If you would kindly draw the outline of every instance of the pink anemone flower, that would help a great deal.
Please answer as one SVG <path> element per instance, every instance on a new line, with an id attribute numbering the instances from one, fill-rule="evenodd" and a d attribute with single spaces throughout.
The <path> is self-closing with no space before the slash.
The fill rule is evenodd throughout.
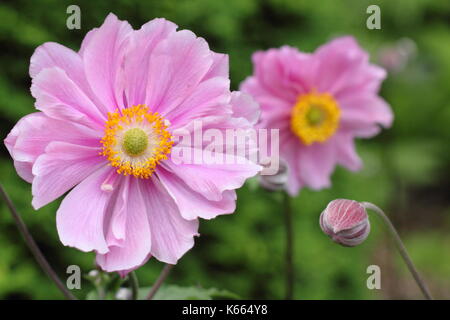
<path id="1" fill-rule="evenodd" d="M 152 256 L 165 263 L 174 264 L 194 245 L 194 236 L 198 236 L 198 218 L 211 219 L 219 215 L 234 212 L 236 199 L 235 189 L 241 187 L 245 180 L 259 173 L 260 166 L 250 162 L 226 164 L 183 163 L 172 161 L 171 152 L 174 147 L 174 132 L 178 129 L 191 130 L 193 120 L 203 120 L 209 127 L 224 128 L 251 128 L 259 115 L 259 107 L 250 97 L 238 92 L 229 92 L 228 55 L 215 53 L 209 49 L 207 42 L 187 30 L 177 31 L 177 25 L 163 19 L 154 19 L 136 31 L 127 23 L 110 14 L 101 27 L 91 30 L 83 40 L 80 51 L 76 52 L 56 43 L 46 43 L 38 47 L 31 58 L 30 73 L 32 80 L 31 93 L 36 100 L 35 107 L 40 111 L 26 116 L 17 123 L 5 140 L 18 174 L 32 185 L 33 207 L 38 209 L 68 192 L 58 209 L 56 218 L 58 234 L 63 244 L 85 251 L 96 251 L 96 263 L 107 272 L 118 271 L 123 274 L 142 265 Z"/>
<path id="2" fill-rule="evenodd" d="M 380 132 L 380 126 L 389 127 L 393 119 L 393 115 L 387 103 L 378 96 L 380 85 L 386 74 L 384 70 L 369 63 L 367 54 L 352 37 L 342 37 L 320 47 L 312 54 L 299 52 L 296 48 L 285 46 L 279 49 L 270 49 L 264 52 L 256 52 L 253 56 L 254 74 L 241 84 L 241 91 L 251 94 L 261 106 L 261 120 L 258 126 L 265 128 L 280 130 L 280 155 L 287 163 L 289 176 L 285 188 L 292 195 L 296 195 L 302 187 L 309 187 L 316 190 L 331 186 L 330 177 L 337 163 L 353 171 L 360 169 L 361 161 L 355 150 L 354 138 L 369 138 Z"/>

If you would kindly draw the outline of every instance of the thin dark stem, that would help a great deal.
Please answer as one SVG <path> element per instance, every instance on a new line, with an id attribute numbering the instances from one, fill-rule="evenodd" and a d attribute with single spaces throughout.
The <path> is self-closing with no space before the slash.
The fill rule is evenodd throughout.
<path id="1" fill-rule="evenodd" d="M 361 203 L 366 209 L 370 209 L 379 215 L 388 227 L 389 230 L 395 241 L 398 248 L 399 252 L 406 264 L 413 277 L 420 288 L 426 299 L 431 300 L 433 299 L 431 294 L 426 284 L 421 277 L 419 273 L 415 267 L 398 233 L 390 220 L 386 214 L 377 206 L 371 203 L 367 202 L 363 202 Z"/>
<path id="2" fill-rule="evenodd" d="M 36 260 L 41 267 L 51 279 L 67 299 L 73 300 L 77 300 L 75 296 L 71 293 L 61 281 L 40 250 L 33 238 L 28 229 L 14 205 L 4 189 L 0 183 L 0 194 L 3 199 L 6 203 L 19 230 L 24 238 L 27 245 L 31 251 Z"/>
<path id="3" fill-rule="evenodd" d="M 136 300 L 138 299 L 139 285 L 138 279 L 136 274 L 135 271 L 132 271 L 129 275 L 129 280 L 132 293 L 132 300 Z"/>
<path id="4" fill-rule="evenodd" d="M 286 192 L 283 192 L 284 210 L 286 234 L 286 250 L 285 254 L 286 280 L 286 293 L 285 295 L 287 300 L 293 300 L 294 282 L 294 277 L 293 254 L 294 233 L 293 230 L 293 221 L 291 204 L 291 200 L 289 196 Z"/>
<path id="5" fill-rule="evenodd" d="M 148 295 L 147 296 L 147 300 L 152 300 L 164 281 L 166 279 L 174 265 L 166 264 L 160 274 L 158 278 L 152 287 Z"/>

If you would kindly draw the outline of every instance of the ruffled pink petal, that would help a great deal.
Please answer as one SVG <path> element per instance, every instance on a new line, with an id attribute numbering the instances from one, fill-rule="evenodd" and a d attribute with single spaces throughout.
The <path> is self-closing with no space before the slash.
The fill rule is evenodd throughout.
<path id="1" fill-rule="evenodd" d="M 351 133 L 340 132 L 336 134 L 335 141 L 336 152 L 337 162 L 341 165 L 352 171 L 356 171 L 361 169 L 362 165 L 362 161 L 356 152 L 356 146 L 355 148 L 354 138 Z"/>
<path id="2" fill-rule="evenodd" d="M 147 258 L 151 249 L 152 242 L 147 210 L 143 195 L 140 186 L 141 182 L 137 179 L 131 178 L 126 178 L 123 182 L 112 210 L 116 221 L 112 220 L 108 231 L 110 233 L 117 232 L 117 217 L 122 228 L 126 229 L 124 235 L 122 242 L 111 245 L 109 243 L 109 251 L 105 254 L 98 254 L 96 258 L 97 264 L 104 270 L 109 272 L 132 269 L 142 264 Z"/>
<path id="3" fill-rule="evenodd" d="M 227 54 L 223 54 L 214 52 L 211 52 L 212 56 L 213 62 L 209 70 L 203 79 L 203 81 L 205 81 L 211 78 L 218 77 L 229 78 L 229 58 Z"/>
<path id="4" fill-rule="evenodd" d="M 213 201 L 206 199 L 203 195 L 192 189 L 177 176 L 163 169 L 158 171 L 158 177 L 160 178 L 161 182 L 177 205 L 183 218 L 189 220 L 197 219 L 198 218 L 211 219 L 223 214 L 229 214 L 234 212 L 236 207 L 236 196 L 235 192 L 230 190 L 224 191 L 222 199 L 218 201 Z"/>
<path id="5" fill-rule="evenodd" d="M 94 37 L 94 35 L 98 32 L 99 28 L 94 28 L 89 31 L 88 31 L 83 39 L 79 49 L 78 54 L 82 57 L 86 49 L 87 48 L 88 48 L 91 41 Z"/>
<path id="6" fill-rule="evenodd" d="M 130 45 L 130 49 L 125 58 L 124 72 L 127 80 L 126 85 L 126 95 L 128 106 L 132 106 L 141 104 L 145 102 L 148 73 L 153 71 L 149 67 L 149 62 L 156 47 L 163 40 L 176 31 L 177 26 L 173 23 L 164 19 L 154 19 L 144 25 L 138 30 L 133 33 Z"/>
<path id="7" fill-rule="evenodd" d="M 32 173 L 32 163 L 28 162 L 23 162 L 14 160 L 14 166 L 16 170 L 16 171 L 21 178 L 29 183 L 32 183 L 34 177 Z"/>
<path id="8" fill-rule="evenodd" d="M 386 74 L 384 70 L 376 66 L 369 64 L 369 58 L 367 53 L 361 48 L 353 37 L 345 36 L 334 40 L 318 48 L 313 56 L 320 62 L 315 74 L 316 89 L 321 92 L 327 92 L 332 94 L 336 97 L 344 96 L 351 93 L 366 92 L 376 93 L 379 89 L 379 87 Z"/>
<path id="9" fill-rule="evenodd" d="M 233 117 L 240 118 L 245 118 L 251 125 L 255 125 L 258 121 L 260 116 L 260 111 L 259 104 L 251 97 L 253 96 L 237 91 L 233 92 L 232 91 L 230 105 L 231 103 L 233 113 Z"/>
<path id="10" fill-rule="evenodd" d="M 132 177 L 127 177 L 123 178 L 121 175 L 112 174 L 102 186 L 103 189 L 107 189 L 113 192 L 113 194 L 106 210 L 105 219 L 106 241 L 109 247 L 117 246 L 118 247 L 124 247 L 124 243 L 126 238 L 127 228 L 128 203 L 130 188 L 130 184 L 129 180 L 134 178 Z M 140 200 L 139 196 L 137 200 Z"/>
<path id="11" fill-rule="evenodd" d="M 349 72 L 348 77 L 345 78 L 345 83 L 340 83 L 336 88 L 334 96 L 338 99 L 343 99 L 349 96 L 356 94 L 376 94 L 379 92 L 382 82 L 386 77 L 386 71 L 380 67 L 366 63 L 361 65 L 360 65 L 359 69 L 355 70 L 355 72 Z"/>
<path id="12" fill-rule="evenodd" d="M 78 53 L 57 43 L 47 42 L 37 48 L 31 58 L 29 71 L 31 78 L 34 78 L 44 69 L 56 67 L 63 70 L 67 75 L 89 98 L 102 113 L 106 114 L 107 110 L 103 105 L 96 97 L 87 81 L 84 71 L 83 61 Z"/>
<path id="13" fill-rule="evenodd" d="M 144 200 L 146 204 L 147 214 L 150 227 L 151 239 L 151 255 L 163 262 L 171 264 L 176 264 L 178 260 L 189 250 L 194 246 L 194 236 L 198 236 L 198 220 L 187 220 L 183 219 L 177 206 L 165 189 L 157 179 L 151 179 L 144 182 L 140 185 Z"/>
<path id="14" fill-rule="evenodd" d="M 102 166 L 106 165 L 105 158 L 99 155 L 101 149 L 97 148 L 82 146 L 64 142 L 55 142 L 50 143 L 45 149 L 45 153 L 38 157 L 33 166 L 33 172 L 34 178 L 32 186 L 32 192 L 33 196 L 32 205 L 36 210 L 61 196 Z"/>
<path id="15" fill-rule="evenodd" d="M 125 80 L 123 74 L 124 57 L 127 52 L 131 35 L 133 30 L 127 21 L 120 21 L 115 15 L 110 13 L 101 27 L 89 34 L 89 39 L 83 44 L 82 51 L 82 58 L 84 65 L 84 70 L 88 83 L 97 96 L 100 101 L 107 107 L 110 112 L 114 112 L 115 109 L 124 107 L 124 92 Z"/>
<path id="16" fill-rule="evenodd" d="M 233 164 L 187 164 L 181 163 L 182 159 L 173 158 L 176 162 L 181 164 L 176 164 L 170 159 L 164 161 L 163 166 L 186 183 L 187 186 L 203 195 L 207 200 L 218 201 L 222 199 L 224 191 L 238 189 L 244 184 L 245 180 L 256 175 L 261 170 L 260 166 L 249 161 L 240 165 L 238 156 L 234 155 L 231 159 Z"/>
<path id="17" fill-rule="evenodd" d="M 381 97 L 371 94 L 355 94 L 353 95 L 349 95 L 338 101 L 341 106 L 341 128 L 345 131 L 352 131 L 357 137 L 370 137 L 379 132 L 379 125 L 380 125 L 386 128 L 391 126 L 393 119 L 393 114 L 388 104 Z"/>
<path id="18" fill-rule="evenodd" d="M 337 161 L 336 158 L 336 154 L 334 144 L 334 136 L 324 143 L 314 143 L 308 146 L 301 145 L 301 148 L 298 153 L 299 157 L 298 162 L 299 175 L 304 185 L 314 190 L 318 190 L 331 186 L 330 177 L 335 167 Z"/>
<path id="19" fill-rule="evenodd" d="M 60 141 L 90 147 L 98 147 L 100 138 L 99 133 L 84 126 L 64 121 L 53 119 L 48 117 L 40 112 L 36 112 L 21 118 L 5 139 L 5 144 L 11 156 L 14 160 L 15 166 L 18 173 L 24 179 L 29 182 L 33 181 L 32 167 L 37 158 L 44 153 L 45 149 L 50 142 L 55 141 Z"/>
<path id="20" fill-rule="evenodd" d="M 258 52 L 254 53 L 252 58 L 254 66 L 254 74 L 261 86 L 273 95 L 282 99 L 293 105 L 297 100 L 299 95 L 308 91 L 311 89 L 310 70 L 314 65 L 312 58 L 308 55 L 300 52 L 295 48 L 285 46 L 279 49 L 270 49 L 264 52 Z"/>
<path id="21" fill-rule="evenodd" d="M 38 110 L 42 111 L 49 116 L 56 119 L 72 121 L 78 123 L 97 129 L 103 128 L 107 116 L 99 111 L 99 110 L 89 98 L 68 76 L 63 70 L 55 67 L 42 70 L 33 80 L 31 88 L 32 95 L 37 99 L 35 105 Z"/>
<path id="22" fill-rule="evenodd" d="M 241 84 L 240 88 L 242 92 L 249 94 L 257 101 L 260 106 L 262 113 L 260 118 L 264 118 L 278 112 L 285 111 L 290 111 L 294 104 L 290 102 L 276 96 L 271 93 L 263 87 L 256 77 L 249 77 Z"/>
<path id="23" fill-rule="evenodd" d="M 58 233 L 61 241 L 64 245 L 74 247 L 82 251 L 90 251 L 94 250 L 101 254 L 105 254 L 109 251 L 104 228 L 105 216 L 106 210 L 114 192 L 102 190 L 102 185 L 108 178 L 114 170 L 112 167 L 106 166 L 94 173 L 77 185 L 63 200 L 57 212 L 56 220 Z"/>
<path id="24" fill-rule="evenodd" d="M 167 116 L 171 123 L 171 128 L 176 129 L 196 119 L 201 119 L 209 115 L 217 116 L 231 114 L 232 111 L 228 104 L 230 102 L 229 79 L 217 77 L 216 78 L 212 78 L 199 84 L 189 97 L 178 106 L 170 112 Z"/>
<path id="25" fill-rule="evenodd" d="M 156 47 L 150 59 L 145 104 L 164 116 L 167 115 L 194 91 L 197 86 L 209 70 L 213 62 L 213 59 L 207 43 L 203 38 L 197 38 L 191 31 L 183 30 L 173 33 Z"/>
<path id="26" fill-rule="evenodd" d="M 144 260 L 141 264 L 134 267 L 128 269 L 122 270 L 117 271 L 117 272 L 121 278 L 122 278 L 126 277 L 129 273 L 137 269 L 147 263 L 148 260 L 152 257 L 150 253 Z"/>
<path id="27" fill-rule="evenodd" d="M 301 178 L 299 174 L 300 170 L 299 156 L 300 148 L 300 144 L 297 138 L 293 136 L 285 136 L 288 138 L 280 139 L 280 157 L 286 162 L 288 173 L 288 180 L 285 186 L 286 191 L 292 196 L 296 196 L 300 190 L 303 185 Z"/>

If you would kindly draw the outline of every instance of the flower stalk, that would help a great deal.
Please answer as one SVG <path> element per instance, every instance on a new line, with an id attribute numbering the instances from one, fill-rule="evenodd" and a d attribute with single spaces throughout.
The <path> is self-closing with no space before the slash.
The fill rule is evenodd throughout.
<path id="1" fill-rule="evenodd" d="M 0 185 L 0 196 L 2 197 L 10 211 L 14 220 L 26 243 L 39 265 L 55 284 L 67 299 L 72 300 L 78 300 L 67 288 L 62 282 L 57 275 L 37 245 L 27 227 L 13 203 L 9 197 L 1 184 Z"/>
<path id="2" fill-rule="evenodd" d="M 152 287 L 148 295 L 147 296 L 147 300 L 152 300 L 159 289 L 169 274 L 174 265 L 166 264 L 160 274 L 158 278 Z"/>
<path id="3" fill-rule="evenodd" d="M 284 212 L 285 217 L 286 239 L 285 265 L 286 269 L 286 291 L 285 296 L 287 300 L 293 300 L 294 282 L 294 277 L 293 254 L 293 244 L 294 240 L 293 225 L 293 218 L 292 213 L 291 200 L 289 196 L 286 192 L 283 192 Z"/>
<path id="4" fill-rule="evenodd" d="M 416 282 L 427 300 L 434 300 L 426 284 L 420 275 L 413 263 L 397 231 L 388 217 L 379 207 L 369 202 L 361 202 L 361 205 L 368 209 L 369 209 L 376 213 L 384 222 L 387 226 L 396 243 L 398 249 L 400 254 L 403 259 Z"/>
<path id="5" fill-rule="evenodd" d="M 129 281 L 132 294 L 131 299 L 134 300 L 138 300 L 139 286 L 138 278 L 134 270 L 129 275 Z"/>

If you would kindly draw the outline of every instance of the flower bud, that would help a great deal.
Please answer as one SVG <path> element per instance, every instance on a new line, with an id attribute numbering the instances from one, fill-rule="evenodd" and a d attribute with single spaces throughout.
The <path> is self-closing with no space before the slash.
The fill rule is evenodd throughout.
<path id="1" fill-rule="evenodd" d="M 338 199 L 330 202 L 324 211 L 320 214 L 320 225 L 322 230 L 335 242 L 345 246 L 356 246 L 362 243 L 366 239 L 370 232 L 370 225 L 367 213 L 364 207 L 358 201 L 343 199 Z"/>

